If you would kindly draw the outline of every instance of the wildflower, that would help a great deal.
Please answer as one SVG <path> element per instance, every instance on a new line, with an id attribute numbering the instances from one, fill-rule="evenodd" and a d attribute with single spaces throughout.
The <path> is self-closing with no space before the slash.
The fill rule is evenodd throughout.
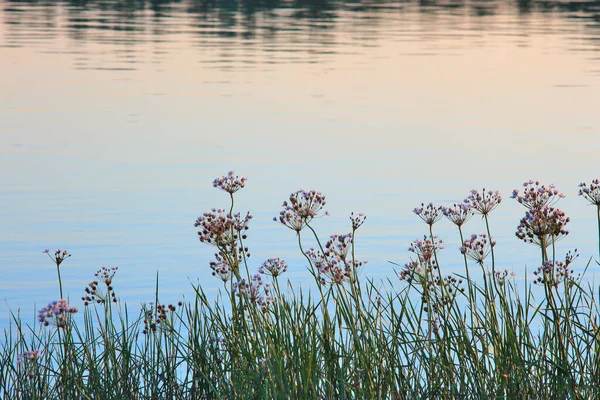
<path id="1" fill-rule="evenodd" d="M 326 203 L 324 195 L 317 191 L 313 190 L 307 191 L 303 190 L 299 190 L 289 195 L 289 200 L 283 202 L 282 206 L 284 209 L 280 212 L 279 216 L 272 219 L 278 221 L 296 232 L 300 232 L 302 228 L 314 218 L 318 216 L 319 212 L 323 209 Z M 324 215 L 329 215 L 326 211 Z"/>
<path id="2" fill-rule="evenodd" d="M 537 181 L 535 182 L 531 180 L 523 183 L 523 193 L 519 195 L 519 190 L 514 189 L 511 197 L 515 199 L 524 206 L 529 209 L 540 209 L 547 205 L 550 206 L 557 202 L 561 198 L 565 198 L 564 194 L 558 191 L 552 184 L 547 187 L 541 184 Z"/>
<path id="3" fill-rule="evenodd" d="M 279 217 L 273 217 L 273 221 L 277 222 L 277 221 L 295 231 L 298 233 L 304 228 L 305 224 L 305 220 L 293 212 L 286 209 L 281 211 Z"/>
<path id="4" fill-rule="evenodd" d="M 336 284 L 341 284 L 345 282 L 350 281 L 354 278 L 358 269 L 368 262 L 348 259 L 348 254 L 354 237 L 350 234 L 337 234 L 331 235 L 325 246 L 323 253 L 312 248 L 307 251 L 307 255 L 311 260 L 317 270 L 322 283 L 330 282 Z"/>
<path id="5" fill-rule="evenodd" d="M 444 277 L 438 276 L 434 276 L 431 269 L 425 264 L 413 260 L 404 265 L 404 269 L 399 273 L 399 279 L 412 283 L 415 278 L 422 289 L 422 295 L 421 300 L 433 308 L 425 307 L 424 312 L 433 312 L 438 313 L 446 306 L 452 303 L 459 292 L 464 292 L 464 288 L 460 287 L 463 281 L 451 276 Z"/>
<path id="6" fill-rule="evenodd" d="M 457 226 L 460 227 L 465 223 L 472 217 L 473 213 L 472 207 L 469 203 L 461 203 L 455 204 L 451 207 L 442 207 L 442 213 L 452 222 Z"/>
<path id="7" fill-rule="evenodd" d="M 154 308 L 152 302 L 150 302 L 150 309 L 148 310 L 144 308 L 144 329 L 141 333 L 146 334 L 149 332 L 156 332 L 159 328 L 173 332 L 174 328 L 171 323 L 170 316 L 176 311 L 177 307 L 173 304 L 169 304 L 166 306 L 163 304 L 158 304 Z M 180 301 L 178 305 L 182 304 Z"/>
<path id="8" fill-rule="evenodd" d="M 494 273 L 494 277 L 498 286 L 503 286 L 506 282 L 508 278 L 516 276 L 515 275 L 514 270 L 509 272 L 506 268 L 504 271 L 495 271 Z"/>
<path id="9" fill-rule="evenodd" d="M 351 280 L 351 271 L 350 266 L 345 263 L 341 258 L 335 256 L 329 257 L 327 256 L 331 253 L 327 250 L 323 253 L 312 248 L 307 250 L 306 254 L 313 263 L 317 271 L 319 280 L 321 284 L 325 285 L 328 281 L 333 284 L 342 284 Z"/>
<path id="10" fill-rule="evenodd" d="M 245 186 L 246 177 L 239 177 L 238 175 L 234 175 L 234 171 L 229 171 L 227 175 L 217 178 L 213 182 L 213 187 L 223 190 L 228 193 L 232 194 L 236 192 Z"/>
<path id="11" fill-rule="evenodd" d="M 279 258 L 269 258 L 263 263 L 259 269 L 259 274 L 269 275 L 275 278 L 287 271 L 287 267 L 288 267 L 287 263 L 283 260 Z"/>
<path id="12" fill-rule="evenodd" d="M 570 233 L 564 228 L 570 220 L 563 211 L 547 205 L 540 209 L 532 209 L 527 211 L 525 215 L 520 221 L 516 234 L 517 237 L 527 243 L 538 245 L 545 248 Z"/>
<path id="13" fill-rule="evenodd" d="M 17 364 L 21 364 L 26 361 L 36 361 L 42 357 L 42 352 L 39 350 L 30 350 L 18 355 L 17 358 Z"/>
<path id="14" fill-rule="evenodd" d="M 57 249 L 54 253 L 54 255 L 49 254 L 52 252 L 48 249 L 44 249 L 43 253 L 48 255 L 55 263 L 58 268 L 62 262 L 67 258 L 71 257 L 71 253 L 70 255 L 67 250 L 63 250 Z"/>
<path id="15" fill-rule="evenodd" d="M 337 234 L 331 235 L 329 240 L 326 243 L 325 248 L 330 251 L 328 255 L 336 256 L 342 260 L 346 260 L 347 256 L 353 240 L 353 235 L 349 233 L 347 234 Z"/>
<path id="16" fill-rule="evenodd" d="M 589 186 L 585 183 L 580 183 L 579 186 L 580 187 L 579 192 L 579 196 L 583 196 L 585 198 L 593 205 L 595 205 L 600 208 L 600 179 L 595 179 L 591 181 Z"/>
<path id="17" fill-rule="evenodd" d="M 248 222 L 252 219 L 252 215 L 248 212 L 245 217 L 241 217 L 240 212 L 233 215 L 225 214 L 225 209 L 212 209 L 212 211 L 204 213 L 202 216 L 198 217 L 194 225 L 201 228 L 198 232 L 200 242 L 215 245 L 219 247 L 223 247 L 234 243 L 239 239 L 246 239 L 246 232 L 248 229 Z"/>
<path id="18" fill-rule="evenodd" d="M 490 253 L 493 247 L 496 243 L 492 238 L 487 235 L 482 233 L 478 235 L 474 234 L 468 239 L 463 242 L 463 246 L 460 247 L 460 252 L 481 265 L 483 265 L 484 260 Z"/>
<path id="19" fill-rule="evenodd" d="M 67 324 L 70 314 L 78 312 L 78 309 L 70 306 L 66 300 L 60 298 L 60 300 L 51 302 L 45 307 L 39 310 L 38 315 L 38 319 L 44 326 L 48 326 L 52 321 L 58 328 L 65 328 Z"/>
<path id="20" fill-rule="evenodd" d="M 425 235 L 422 241 L 418 239 L 412 242 L 408 249 L 408 251 L 415 253 L 417 255 L 420 262 L 429 264 L 433 262 L 435 257 L 435 253 L 443 248 L 443 240 L 437 240 L 437 236 L 435 234 L 433 237 L 433 241 L 426 236 Z"/>
<path id="21" fill-rule="evenodd" d="M 355 215 L 353 211 L 350 216 L 350 218 L 352 225 L 352 230 L 355 231 L 364 223 L 366 219 L 366 215 L 362 213 L 358 213 Z"/>
<path id="22" fill-rule="evenodd" d="M 227 257 L 222 253 L 215 253 L 215 261 L 211 261 L 209 265 L 212 270 L 213 270 L 212 275 L 220 278 L 224 283 L 230 280 L 232 276 L 233 267 L 231 265 Z"/>
<path id="23" fill-rule="evenodd" d="M 17 358 L 17 366 L 22 366 L 26 369 L 28 378 L 34 378 L 37 372 L 37 368 L 38 368 L 37 364 L 38 360 L 42 357 L 43 353 L 39 350 L 30 350 L 18 355 Z"/>
<path id="24" fill-rule="evenodd" d="M 442 211 L 442 207 L 436 207 L 430 202 L 426 207 L 422 202 L 421 207 L 413 208 L 413 212 L 429 225 L 431 226 L 435 223 L 440 220 L 443 214 Z"/>
<path id="25" fill-rule="evenodd" d="M 398 276 L 399 280 L 405 280 L 409 283 L 412 282 L 413 277 L 417 276 L 418 277 L 424 279 L 427 272 L 427 269 L 417 261 L 412 260 L 405 264 L 403 269 L 400 272 Z"/>
<path id="26" fill-rule="evenodd" d="M 578 257 L 577 248 L 573 252 L 569 251 L 565 257 L 565 261 L 556 261 L 548 260 L 533 273 L 537 277 L 533 282 L 537 284 L 557 287 L 561 283 L 572 278 L 574 274 L 574 270 L 570 268 L 570 264 Z"/>
<path id="27" fill-rule="evenodd" d="M 499 191 L 487 190 L 487 192 L 484 188 L 480 193 L 476 189 L 471 190 L 471 194 L 464 200 L 465 203 L 471 206 L 473 211 L 482 215 L 482 216 L 486 216 L 498 206 L 501 202 L 502 198 Z"/>
<path id="28" fill-rule="evenodd" d="M 119 267 L 106 268 L 108 267 L 103 267 L 94 274 L 106 287 L 106 293 L 98 288 L 99 282 L 95 280 L 89 283 L 85 290 L 85 294 L 82 298 L 85 306 L 92 302 L 100 304 L 104 304 L 109 300 L 116 303 L 117 301 L 116 295 L 112 286 L 112 280 Z"/>
<path id="29" fill-rule="evenodd" d="M 268 309 L 269 304 L 273 303 L 275 299 L 270 296 L 270 283 L 263 283 L 261 274 L 255 274 L 249 283 L 246 279 L 241 279 L 233 285 L 232 292 L 237 295 L 246 299 L 251 303 L 261 308 L 265 313 Z"/>

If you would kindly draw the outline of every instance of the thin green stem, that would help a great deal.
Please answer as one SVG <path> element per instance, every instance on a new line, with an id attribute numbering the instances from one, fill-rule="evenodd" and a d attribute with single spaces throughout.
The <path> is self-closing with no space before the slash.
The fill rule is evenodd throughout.
<path id="1" fill-rule="evenodd" d="M 59 285 L 60 299 L 63 299 L 63 292 L 61 275 L 60 270 L 60 264 L 58 261 L 56 264 L 57 268 L 58 280 Z"/>
<path id="2" fill-rule="evenodd" d="M 600 259 L 600 204 L 598 204 L 597 207 L 597 213 L 598 231 L 598 249 L 599 261 Z"/>
<path id="3" fill-rule="evenodd" d="M 320 241 L 318 236 L 315 230 L 310 226 L 308 222 L 306 222 L 306 226 L 311 230 L 315 238 L 320 249 L 324 256 L 325 258 L 325 252 Z"/>
<path id="4" fill-rule="evenodd" d="M 495 274 L 495 258 L 494 247 L 496 247 L 492 244 L 492 240 L 491 233 L 489 224 L 488 215 L 484 213 L 485 224 L 486 222 L 486 228 L 488 236 L 488 238 L 490 241 L 491 248 L 492 268 L 492 274 Z"/>

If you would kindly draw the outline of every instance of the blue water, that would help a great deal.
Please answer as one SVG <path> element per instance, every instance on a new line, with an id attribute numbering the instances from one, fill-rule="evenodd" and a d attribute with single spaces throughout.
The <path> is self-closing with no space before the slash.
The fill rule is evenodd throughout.
<path id="1" fill-rule="evenodd" d="M 581 271 L 590 257 L 598 257 L 595 211 L 577 196 L 577 183 L 599 177 L 598 158 L 600 154 L 600 7 L 588 3 L 518 2 L 209 2 L 0 2 L 0 296 L 7 301 L 0 309 L 0 327 L 8 324 L 10 309 L 32 319 L 36 309 L 59 297 L 55 270 L 43 249 L 68 249 L 72 255 L 62 266 L 64 291 L 77 304 L 86 285 L 101 266 L 119 266 L 114 286 L 120 298 L 134 308 L 141 302 L 152 301 L 158 272 L 162 302 L 174 302 L 194 294 L 189 284 L 198 282 L 213 296 L 221 286 L 207 266 L 215 249 L 199 243 L 193 224 L 197 216 L 213 207 L 228 206 L 227 195 L 211 187 L 212 180 L 232 169 L 248 178 L 247 186 L 236 198 L 236 210 L 254 214 L 249 235 L 251 273 L 268 257 L 284 257 L 290 265 L 287 277 L 300 287 L 312 285 L 292 231 L 272 221 L 289 193 L 301 188 L 321 190 L 327 197 L 330 216 L 314 222 L 321 237 L 349 231 L 349 212 L 362 210 L 368 217 L 357 238 L 358 257 L 369 261 L 361 276 L 394 280 L 394 263 L 409 261 L 408 244 L 428 231 L 411 210 L 424 201 L 444 205 L 463 200 L 472 187 L 500 189 L 505 199 L 491 217 L 500 268 L 514 269 L 519 279 L 538 266 L 538 250 L 517 240 L 514 233 L 524 210 L 508 195 L 525 180 L 535 179 L 554 184 L 568 196 L 557 204 L 571 217 L 569 236 L 557 244 L 559 255 L 576 246 L 582 254 L 575 267 Z M 463 270 L 457 234 L 450 222 L 442 221 L 434 227 L 447 244 L 439 259 L 447 274 Z M 476 217 L 465 227 L 467 232 L 483 232 L 483 223 Z"/>

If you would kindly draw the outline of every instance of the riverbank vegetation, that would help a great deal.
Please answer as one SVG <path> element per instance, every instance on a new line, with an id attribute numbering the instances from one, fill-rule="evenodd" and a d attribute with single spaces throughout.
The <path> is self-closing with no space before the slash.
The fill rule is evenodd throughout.
<path id="1" fill-rule="evenodd" d="M 213 247 L 216 253 L 208 265 L 223 287 L 217 299 L 208 299 L 201 286 L 193 286 L 195 296 L 189 301 L 167 304 L 157 294 L 155 300 L 139 308 L 119 302 L 118 268 L 102 267 L 82 293 L 81 299 L 65 299 L 62 292 L 61 265 L 71 256 L 67 250 L 46 251 L 58 271 L 57 299 L 40 310 L 35 324 L 14 315 L 0 344 L 0 399 L 291 399 L 534 398 L 600 398 L 600 331 L 599 288 L 585 277 L 587 270 L 599 266 L 593 258 L 577 262 L 577 251 L 557 255 L 555 243 L 568 234 L 569 217 L 555 205 L 564 195 L 553 186 L 528 181 L 510 196 L 524 206 L 524 215 L 518 225 L 515 236 L 539 250 L 539 266 L 528 280 L 517 282 L 512 271 L 496 269 L 495 241 L 490 228 L 490 216 L 503 199 L 495 190 L 475 190 L 461 203 L 446 208 L 424 203 L 413 212 L 425 222 L 425 235 L 410 244 L 411 261 L 398 267 L 398 277 L 375 283 L 360 273 L 366 262 L 355 254 L 355 242 L 367 217 L 359 212 L 351 214 L 348 232 L 322 238 L 314 227 L 317 218 L 326 214 L 326 198 L 321 192 L 300 190 L 291 194 L 274 220 L 291 230 L 289 240 L 296 240 L 315 283 L 311 291 L 299 289 L 286 279 L 287 263 L 279 258 L 268 258 L 257 271 L 249 271 L 246 241 L 252 215 L 236 212 L 235 193 L 245 187 L 246 179 L 231 172 L 212 183 L 230 197 L 228 207 L 204 212 L 195 222 L 200 242 Z M 435 224 L 443 217 L 453 222 L 462 245 L 464 272 L 447 275 L 437 257 L 444 244 L 435 234 Z M 600 234 L 600 181 L 579 185 L 579 195 L 595 207 Z M 465 223 L 475 214 L 485 220 L 485 233 L 465 233 Z"/>

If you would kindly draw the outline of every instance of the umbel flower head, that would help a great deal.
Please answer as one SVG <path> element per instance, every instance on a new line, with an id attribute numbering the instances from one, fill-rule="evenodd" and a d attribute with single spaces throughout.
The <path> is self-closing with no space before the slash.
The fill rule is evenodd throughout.
<path id="1" fill-rule="evenodd" d="M 532 209 L 527 211 L 525 215 L 521 220 L 516 233 L 517 237 L 527 243 L 538 245 L 545 248 L 554 243 L 569 233 L 565 228 L 570 219 L 564 212 L 556 208 L 547 205 L 540 209 Z"/>
<path id="2" fill-rule="evenodd" d="M 27 351 L 17 356 L 17 364 L 20 364 L 27 361 L 32 362 L 30 361 L 35 361 L 41 358 L 43 354 L 38 348 L 37 350 L 33 350 Z"/>
<path id="3" fill-rule="evenodd" d="M 547 205 L 549 206 L 554 204 L 561 198 L 565 198 L 564 194 L 557 190 L 553 184 L 548 186 L 542 185 L 537 181 L 531 180 L 523 183 L 523 191 L 520 193 L 518 189 L 514 189 L 511 197 L 515 199 L 524 206 L 529 209 L 540 209 Z"/>
<path id="4" fill-rule="evenodd" d="M 502 197 L 499 191 L 495 190 L 486 190 L 485 188 L 480 192 L 474 189 L 471 190 L 471 194 L 463 201 L 472 207 L 473 212 L 481 214 L 482 216 L 486 216 L 498 206 L 502 202 Z"/>
<path id="5" fill-rule="evenodd" d="M 212 271 L 212 275 L 218 277 L 224 282 L 229 281 L 232 277 L 233 272 L 234 268 L 231 264 L 230 257 L 228 257 L 222 252 L 218 252 L 220 253 L 215 253 L 215 261 L 211 261 L 209 264 Z"/>
<path id="6" fill-rule="evenodd" d="M 443 207 L 437 207 L 430 203 L 425 206 L 423 202 L 420 207 L 413 209 L 413 212 L 418 216 L 426 223 L 431 226 L 435 223 L 440 220 L 443 214 Z"/>
<path id="7" fill-rule="evenodd" d="M 258 271 L 261 274 L 265 275 L 269 275 L 275 278 L 279 276 L 283 273 L 287 271 L 288 266 L 286 262 L 279 258 L 269 258 L 262 264 Z"/>
<path id="8" fill-rule="evenodd" d="M 217 178 L 213 182 L 213 187 L 223 190 L 231 195 L 239 190 L 244 187 L 247 179 L 245 176 L 240 178 L 237 174 L 236 176 L 234 171 L 229 171 L 227 175 Z"/>
<path id="9" fill-rule="evenodd" d="M 249 221 L 253 218 L 249 212 L 242 218 L 239 212 L 233 215 L 226 214 L 224 209 L 212 209 L 212 211 L 205 213 L 196 220 L 194 226 L 201 229 L 198 231 L 199 239 L 202 243 L 212 244 L 220 247 L 224 247 L 236 242 L 240 237 L 245 240 Z"/>
<path id="10" fill-rule="evenodd" d="M 241 279 L 234 284 L 232 288 L 232 293 L 238 296 L 246 299 L 249 303 L 259 307 L 262 311 L 267 312 L 269 304 L 274 303 L 274 298 L 270 296 L 271 287 L 269 283 L 264 283 L 260 274 L 255 274 L 249 283 L 246 279 Z"/>
<path id="11" fill-rule="evenodd" d="M 20 354 L 17 357 L 17 366 L 22 368 L 26 371 L 28 378 L 33 378 L 39 373 L 38 366 L 38 360 L 42 359 L 43 353 L 41 350 L 37 349 L 35 350 L 30 350 Z"/>
<path id="12" fill-rule="evenodd" d="M 169 304 L 166 306 L 163 304 L 157 304 L 155 308 L 153 302 L 149 303 L 149 307 L 148 309 L 144 303 L 143 309 L 144 317 L 144 330 L 141 332 L 145 335 L 151 332 L 155 332 L 160 329 L 167 332 L 174 332 L 175 330 L 171 323 L 173 315 L 177 309 L 177 306 L 181 307 L 183 304 L 180 300 L 177 305 Z"/>
<path id="13" fill-rule="evenodd" d="M 557 287 L 561 283 L 566 280 L 572 279 L 574 275 L 574 270 L 570 268 L 570 264 L 578 257 L 577 248 L 573 252 L 569 251 L 565 257 L 565 261 L 558 261 L 548 260 L 533 273 L 537 277 L 534 281 L 535 284 Z"/>
<path id="14" fill-rule="evenodd" d="M 283 202 L 282 206 L 283 208 L 278 217 L 274 217 L 273 220 L 282 224 L 299 233 L 313 218 L 317 217 L 326 204 L 325 196 L 320 192 L 313 190 L 307 191 L 303 190 L 299 190 L 290 194 L 288 201 Z M 326 211 L 324 215 L 329 215 Z"/>
<path id="15" fill-rule="evenodd" d="M 425 276 L 428 271 L 426 267 L 419 262 L 415 260 L 411 260 L 411 261 L 405 264 L 403 269 L 399 272 L 398 276 L 399 280 L 404 280 L 411 283 L 414 277 L 421 279 L 425 279 Z"/>
<path id="16" fill-rule="evenodd" d="M 435 234 L 432 240 L 426 236 L 423 237 L 423 240 L 418 239 L 412 242 L 408 249 L 408 251 L 415 253 L 421 263 L 429 264 L 433 262 L 435 257 L 435 253 L 443 248 L 443 240 L 437 240 L 437 236 Z"/>
<path id="17" fill-rule="evenodd" d="M 65 328 L 67 325 L 70 315 L 70 314 L 77 313 L 78 309 L 74 307 L 71 307 L 65 299 L 60 299 L 60 300 L 51 302 L 45 307 L 39 310 L 38 314 L 38 318 L 39 322 L 46 326 L 50 325 L 52 323 L 59 328 Z"/>
<path id="18" fill-rule="evenodd" d="M 352 226 L 352 230 L 355 231 L 364 223 L 366 219 L 366 215 L 360 212 L 356 213 L 352 212 L 349 218 L 350 218 Z"/>
<path id="19" fill-rule="evenodd" d="M 495 246 L 496 242 L 486 234 L 482 233 L 483 234 L 473 234 L 470 238 L 465 240 L 460 248 L 460 252 L 464 255 L 481 265 L 483 265 L 485 258 L 489 255 L 491 251 L 493 246 Z"/>
<path id="20" fill-rule="evenodd" d="M 442 207 L 442 211 L 444 216 L 457 226 L 460 227 L 463 225 L 472 217 L 473 213 L 472 206 L 469 204 L 464 202 L 462 203 L 455 204 L 451 207 Z"/>
<path id="21" fill-rule="evenodd" d="M 71 254 L 66 250 L 57 249 L 52 257 L 51 252 L 49 249 L 45 249 L 43 253 L 48 254 L 48 255 L 55 263 L 58 268 L 62 262 L 67 258 L 71 257 Z"/>
<path id="22" fill-rule="evenodd" d="M 116 303 L 117 301 L 116 295 L 113 289 L 112 284 L 113 279 L 119 267 L 103 267 L 94 274 L 97 279 L 89 283 L 85 290 L 85 295 L 82 297 L 85 307 L 91 303 L 104 304 L 109 301 Z M 99 288 L 99 282 L 101 282 L 105 285 L 106 292 L 105 292 Z"/>
<path id="23" fill-rule="evenodd" d="M 600 179 L 593 179 L 589 185 L 583 182 L 579 184 L 579 195 L 585 197 L 592 205 L 596 205 L 600 209 Z"/>
<path id="24" fill-rule="evenodd" d="M 326 242 L 324 252 L 318 251 L 311 247 L 306 253 L 313 263 L 317 271 L 321 283 L 342 284 L 342 283 L 352 281 L 355 276 L 358 269 L 368 262 L 366 261 L 353 260 L 347 256 L 351 247 L 353 238 L 352 234 L 335 234 L 330 236 L 330 239 Z"/>

